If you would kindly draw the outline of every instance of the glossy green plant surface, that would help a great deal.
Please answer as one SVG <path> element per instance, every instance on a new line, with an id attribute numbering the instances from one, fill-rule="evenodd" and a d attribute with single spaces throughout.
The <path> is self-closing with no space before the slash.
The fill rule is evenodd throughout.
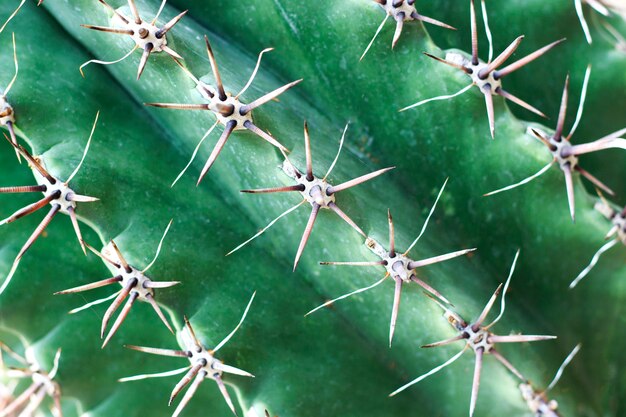
<path id="1" fill-rule="evenodd" d="M 381 286 L 306 317 L 304 314 L 324 301 L 373 283 L 385 274 L 382 268 L 320 266 L 319 261 L 365 261 L 377 258 L 363 245 L 363 239 L 338 217 L 324 210 L 320 215 L 296 273 L 291 265 L 310 211 L 303 206 L 252 243 L 226 258 L 225 254 L 300 200 L 292 194 L 242 195 L 238 190 L 291 184 L 278 167 L 283 160 L 277 150 L 250 133 L 235 132 L 200 187 L 194 186 L 201 168 L 215 142 L 221 127 L 206 142 L 193 166 L 175 187 L 169 188 L 214 118 L 208 112 L 156 109 L 143 106 L 145 102 L 201 103 L 193 84 L 168 56 L 152 55 L 139 83 L 135 75 L 140 54 L 108 68 L 90 64 L 82 79 L 77 67 L 91 58 L 117 60 L 133 46 L 124 37 L 85 30 L 80 24 L 108 24 L 106 10 L 94 0 L 46 0 L 43 9 L 29 3 L 0 36 L 0 71 L 4 85 L 13 74 L 9 31 L 15 32 L 21 73 L 8 99 L 15 105 L 20 130 L 53 174 L 65 179 L 78 163 L 97 110 L 101 116 L 87 160 L 71 185 L 102 201 L 79 206 L 79 215 L 95 227 L 82 226 L 86 240 L 97 248 L 113 237 L 131 264 L 141 268 L 149 263 L 168 220 L 175 219 L 150 275 L 156 280 L 180 280 L 183 284 L 156 292 L 179 330 L 186 314 L 208 347 L 217 344 L 237 323 L 252 292 L 258 295 L 242 328 L 217 357 L 256 375 L 256 378 L 225 377 L 236 386 L 240 409 L 254 408 L 259 416 L 265 407 L 278 416 L 435 416 L 467 415 L 473 369 L 473 354 L 467 353 L 457 363 L 393 398 L 386 397 L 395 389 L 446 360 L 463 345 L 428 350 L 418 346 L 454 335 L 437 308 L 416 285 L 405 285 L 393 347 L 387 347 L 393 282 Z M 593 209 L 595 199 L 576 181 L 577 222 L 572 224 L 568 211 L 562 174 L 555 168 L 539 180 L 508 193 L 482 198 L 482 194 L 533 174 L 550 160 L 542 144 L 525 134 L 527 123 L 515 117 L 496 99 L 496 141 L 490 139 L 483 98 L 477 91 L 398 114 L 398 108 L 435 95 L 454 93 L 469 82 L 464 75 L 422 56 L 422 50 L 442 55 L 419 23 L 408 24 L 394 52 L 390 48 L 393 25 L 389 22 L 361 64 L 358 59 L 384 15 L 373 2 L 256 0 L 252 2 L 174 1 L 165 8 L 163 21 L 189 7 L 190 13 L 167 36 L 194 75 L 213 83 L 202 37 L 207 34 L 211 40 L 226 89 L 237 92 L 251 75 L 257 53 L 268 46 L 276 49 L 265 55 L 256 81 L 241 99 L 248 102 L 294 79 L 305 78 L 276 101 L 254 111 L 255 122 L 292 150 L 290 158 L 299 168 L 304 169 L 302 120 L 308 120 L 316 175 L 324 175 L 337 151 L 343 125 L 350 121 L 345 147 L 329 180 L 338 183 L 390 165 L 396 170 L 338 195 L 337 204 L 370 236 L 387 245 L 387 209 L 392 209 L 398 249 L 405 249 L 418 234 L 444 180 L 451 178 L 425 235 L 411 253 L 418 259 L 471 247 L 479 248 L 473 255 L 420 269 L 418 275 L 445 295 L 468 321 L 476 317 L 500 281 L 504 282 L 517 247 L 522 253 L 508 294 L 506 315 L 493 330 L 497 333 L 557 334 L 558 340 L 530 344 L 512 344 L 499 349 L 537 388 L 546 387 L 562 360 L 577 342 L 584 346 L 552 393 L 564 415 L 621 415 L 624 408 L 621 373 L 625 251 L 621 245 L 605 255 L 593 272 L 575 290 L 567 286 L 601 245 L 610 224 Z M 169 416 L 174 410 L 166 406 L 177 377 L 120 384 L 115 380 L 130 375 L 171 370 L 186 365 L 185 361 L 131 352 L 123 344 L 177 348 L 177 339 L 158 320 L 147 304 L 138 302 L 112 342 L 103 350 L 98 335 L 105 304 L 69 317 L 66 312 L 114 290 L 102 289 L 73 296 L 51 294 L 62 289 L 109 277 L 106 267 L 93 255 L 83 256 L 66 215 L 60 215 L 25 256 L 9 289 L 0 297 L 0 323 L 18 330 L 35 343 L 43 362 L 63 347 L 60 375 L 66 414 L 77 414 L 76 405 L 93 416 Z M 584 69 L 589 61 L 594 65 L 583 122 L 573 142 L 582 143 L 624 127 L 626 57 L 602 42 L 587 47 L 570 1 L 489 3 L 489 15 L 497 53 L 519 34 L 527 34 L 515 59 L 563 36 L 569 40 L 554 51 L 505 80 L 505 87 L 550 115 L 547 127 L 554 127 L 565 74 L 571 72 L 569 128 L 577 106 Z M 476 416 L 530 415 L 517 389 L 518 380 L 487 355 Z M 469 51 L 469 4 L 424 5 L 424 13 L 458 27 L 458 32 L 427 28 L 439 46 Z M 0 228 L 0 273 L 5 276 L 17 252 L 43 214 L 36 214 Z M 624 204 L 624 169 L 621 151 L 606 151 L 587 164 L 586 156 L 580 162 L 617 191 L 616 204 Z M 213 381 L 205 381 L 183 415 L 230 415 Z M 26 164 L 18 165 L 7 143 L 0 157 L 1 186 L 29 184 L 33 181 Z M 32 197 L 2 195 L 2 217 L 33 200 Z M 137 2 L 143 16 L 151 18 L 159 2 Z M 515 116 L 538 122 L 531 114 L 514 109 Z M 487 41 L 481 38 L 481 58 L 487 58 Z M 0 16 L 8 15 L 12 7 L 1 5 Z"/>

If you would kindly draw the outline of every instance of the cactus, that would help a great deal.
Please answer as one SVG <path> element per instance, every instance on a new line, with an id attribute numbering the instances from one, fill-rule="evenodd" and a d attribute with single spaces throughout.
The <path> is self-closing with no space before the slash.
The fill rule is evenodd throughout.
<path id="1" fill-rule="evenodd" d="M 552 165 L 539 180 L 498 195 L 482 196 L 533 174 L 552 160 L 551 150 L 531 133 L 537 131 L 549 146 L 555 126 L 573 125 L 587 66 L 592 65 L 582 118 L 571 144 L 590 143 L 625 127 L 626 89 L 625 23 L 617 2 L 593 1 L 608 7 L 609 17 L 596 12 L 589 2 L 525 0 L 485 2 L 494 51 L 503 51 L 517 36 L 526 35 L 511 59 L 516 60 L 563 37 L 568 40 L 505 79 L 506 89 L 549 116 L 547 120 L 493 96 L 495 136 L 492 140 L 483 92 L 473 88 L 450 100 L 439 100 L 399 113 L 410 103 L 456 92 L 468 84 L 467 74 L 423 56 L 471 55 L 470 1 L 412 2 L 420 16 L 450 25 L 455 31 L 414 20 L 380 26 L 386 12 L 377 2 L 365 0 L 320 1 L 256 0 L 235 2 L 169 0 L 160 14 L 157 29 L 169 21 L 166 53 L 136 51 L 116 64 L 80 66 L 90 60 L 113 61 L 123 57 L 136 45 L 131 37 L 89 30 L 80 25 L 112 26 L 114 11 L 95 0 L 27 0 L 0 35 L 0 86 L 9 85 L 15 71 L 12 32 L 20 71 L 4 101 L 12 106 L 17 148 L 8 140 L 0 143 L 0 187 L 35 187 L 2 190 L 0 214 L 3 218 L 38 200 L 42 175 L 31 170 L 38 162 L 57 182 L 71 177 L 70 192 L 99 199 L 74 205 L 78 228 L 60 212 L 12 267 L 45 215 L 38 211 L 0 227 L 0 417 L 27 415 L 30 407 L 46 415 L 132 416 L 207 415 L 288 416 L 460 416 L 513 416 L 552 415 L 574 416 L 623 415 L 626 404 L 621 373 L 626 275 L 623 223 L 626 187 L 623 150 L 611 149 L 579 156 L 585 169 L 615 193 L 602 197 L 574 171 L 569 193 L 577 217 L 572 222 L 562 168 Z M 235 253 L 225 255 L 302 200 L 296 193 L 248 196 L 239 191 L 279 186 L 295 192 L 293 175 L 308 175 L 313 153 L 313 176 L 318 181 L 333 165 L 327 184 L 337 184 L 395 165 L 395 169 L 336 195 L 336 205 L 348 218 L 320 209 L 313 229 L 307 210 L 295 210 Z M 497 320 L 498 353 L 512 368 L 485 355 L 477 389 L 474 357 L 457 342 L 433 350 L 419 347 L 457 336 L 466 323 L 474 323 L 472 346 L 482 360 L 477 334 L 494 335 L 480 325 Z M 238 129 L 219 117 L 229 117 L 222 93 L 230 100 L 242 89 L 241 103 L 248 104 L 279 88 L 280 96 L 253 110 L 248 128 Z M 402 264 L 408 280 L 400 280 L 380 262 L 411 246 L 411 258 Z M 136 0 L 137 13 L 148 22 L 159 12 L 160 0 Z M 480 6 L 477 1 L 478 43 L 485 60 L 488 42 Z M 158 109 L 144 103 L 186 103 L 212 111 Z M 452 359 L 455 363 L 389 398 L 390 394 Z M 507 343 L 522 334 L 557 336 L 538 343 Z M 125 0 L 111 0 L 111 6 L 126 17 L 138 15 Z M 442 263 L 426 262 L 464 248 L 478 248 Z M 559 116 L 564 82 L 569 72 L 569 107 Z M 20 2 L 0 4 L 0 21 L 8 19 Z M 328 300 L 371 287 L 305 316 Z M 393 346 L 389 347 L 390 311 L 397 311 Z M 557 385 L 549 383 L 566 356 L 568 364 Z M 594 41 L 590 45 L 579 21 L 581 10 Z M 511 261 L 519 249 L 516 268 L 507 282 Z M 362 266 L 323 265 L 319 263 L 356 262 Z M 311 130 L 303 147 L 302 122 Z M 147 284 L 131 294 L 139 276 Z M 498 300 L 493 291 L 507 280 Z M 215 58 L 207 56 L 205 34 Z M 213 74 L 218 66 L 223 92 Z M 150 381 L 142 375 L 167 373 Z M 24 403 L 8 409 L 23 394 Z M 394 278 L 378 282 L 386 271 Z M 379 25 L 380 32 L 363 55 Z M 580 343 L 578 355 L 567 355 Z"/>

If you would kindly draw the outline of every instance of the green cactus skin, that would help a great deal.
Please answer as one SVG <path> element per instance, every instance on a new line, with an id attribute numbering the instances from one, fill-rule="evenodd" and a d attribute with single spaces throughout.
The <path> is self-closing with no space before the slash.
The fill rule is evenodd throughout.
<path id="1" fill-rule="evenodd" d="M 583 347 L 551 394 L 563 416 L 619 416 L 625 413 L 623 342 L 626 254 L 622 245 L 606 253 L 592 272 L 572 291 L 567 287 L 601 245 L 611 223 L 592 207 L 597 199 L 576 176 L 576 224 L 569 218 L 562 174 L 555 167 L 540 180 L 489 199 L 481 195 L 530 175 L 550 160 L 546 148 L 524 132 L 529 125 L 554 126 L 566 73 L 571 72 L 569 126 L 573 120 L 585 67 L 593 63 L 585 114 L 573 143 L 585 143 L 625 126 L 626 56 L 594 32 L 594 45 L 587 45 L 571 0 L 487 2 L 496 52 L 525 33 L 518 58 L 562 36 L 569 39 L 546 56 L 505 79 L 506 90 L 518 94 L 551 117 L 548 122 L 496 100 L 496 140 L 491 141 L 482 94 L 476 91 L 399 114 L 397 110 L 418 100 L 460 90 L 467 76 L 422 56 L 423 51 L 441 56 L 440 48 L 469 49 L 469 2 L 417 2 L 419 12 L 459 28 L 455 32 L 408 22 L 393 52 L 389 46 L 394 27 L 387 24 L 361 64 L 358 60 L 385 14 L 375 3 L 364 0 L 327 1 L 261 0 L 238 2 L 171 0 L 163 10 L 163 22 L 189 8 L 189 12 L 168 35 L 168 42 L 193 74 L 212 84 L 202 36 L 210 37 L 226 89 L 235 93 L 246 83 L 261 49 L 275 47 L 263 60 L 257 79 L 243 98 L 249 101 L 294 79 L 305 78 L 301 84 L 255 111 L 255 123 L 289 147 L 294 165 L 305 167 L 301 122 L 308 120 L 318 176 L 332 163 L 343 126 L 350 121 L 344 149 L 330 180 L 337 182 L 393 165 L 394 171 L 338 195 L 337 202 L 371 238 L 387 243 L 387 208 L 393 210 L 397 247 L 406 248 L 420 230 L 443 180 L 451 179 L 414 255 L 422 259 L 461 248 L 478 247 L 474 255 L 419 269 L 419 276 L 446 296 L 468 321 L 477 316 L 497 285 L 505 280 L 512 257 L 519 247 L 522 253 L 507 296 L 507 313 L 498 324 L 498 333 L 555 334 L 558 340 L 502 346 L 501 353 L 539 388 L 547 385 L 564 357 L 581 341 Z M 235 325 L 253 290 L 258 292 L 244 325 L 218 356 L 227 363 L 252 372 L 257 378 L 226 377 L 241 416 L 252 407 L 260 417 L 266 409 L 280 417 L 335 416 L 462 416 L 468 412 L 474 358 L 468 353 L 452 366 L 390 399 L 388 394 L 457 353 L 457 346 L 421 350 L 419 346 L 455 335 L 438 308 L 416 285 L 404 288 L 393 348 L 388 348 L 388 325 L 394 285 L 390 282 L 304 318 L 304 314 L 324 301 L 373 283 L 385 273 L 382 267 L 355 268 L 320 266 L 319 261 L 378 260 L 363 243 L 363 239 L 332 213 L 321 213 L 296 272 L 291 273 L 293 258 L 309 212 L 296 211 L 243 249 L 225 258 L 226 254 L 300 199 L 290 195 L 241 196 L 239 190 L 291 183 L 280 171 L 281 153 L 249 132 L 235 132 L 200 187 L 194 185 L 221 129 L 208 138 L 191 168 L 175 187 L 170 186 L 215 118 L 205 112 L 145 108 L 143 102 L 202 102 L 191 81 L 166 54 L 153 54 L 140 80 L 136 82 L 139 51 L 115 66 L 87 66 L 83 80 L 77 68 L 90 59 L 117 59 L 133 46 L 127 38 L 81 29 L 80 24 L 108 24 L 107 10 L 95 0 L 48 0 L 40 7 L 29 0 L 0 36 L 0 85 L 5 85 L 13 75 L 11 32 L 15 32 L 20 73 L 8 99 L 15 109 L 18 134 L 56 177 L 66 178 L 79 161 L 96 111 L 102 111 L 89 154 L 73 183 L 78 192 L 100 198 L 100 202 L 79 207 L 85 240 L 97 248 L 114 238 L 131 264 L 149 264 L 168 219 L 175 218 L 152 274 L 159 279 L 183 281 L 181 285 L 156 292 L 178 331 L 189 316 L 199 337 L 208 347 L 220 342 Z M 159 322 L 148 304 L 137 303 L 107 349 L 100 349 L 99 328 L 105 304 L 71 316 L 68 310 L 111 293 L 106 287 L 83 295 L 52 296 L 54 292 L 103 278 L 109 272 L 95 255 L 84 257 L 68 220 L 59 215 L 24 257 L 10 287 L 0 296 L 0 326 L 19 330 L 33 345 L 44 369 L 50 369 L 57 348 L 63 348 L 57 380 L 62 387 L 64 416 L 170 416 L 167 400 L 177 377 L 120 384 L 116 379 L 131 375 L 167 371 L 182 366 L 178 359 L 139 354 L 123 348 L 122 344 L 174 348 L 177 339 Z M 475 416 L 531 416 L 515 377 L 494 361 L 486 360 Z M 615 150 L 582 157 L 586 168 L 617 192 L 614 204 L 626 204 L 625 153 Z M 0 228 L 0 277 L 6 276 L 17 252 L 41 219 L 40 212 Z M 204 383 L 181 416 L 230 415 L 230 411 L 213 384 Z M 0 186 L 33 184 L 27 164 L 18 164 L 8 142 L 0 153 Z M 2 194 L 0 213 L 4 217 L 34 200 L 32 196 Z M 152 17 L 161 2 L 136 1 L 142 16 Z M 0 20 L 17 6 L 2 2 Z M 18 341 L 4 331 L 0 339 L 18 347 Z M 486 55 L 486 39 L 480 25 L 481 55 Z M 624 23 L 614 16 L 610 22 L 624 32 Z"/>

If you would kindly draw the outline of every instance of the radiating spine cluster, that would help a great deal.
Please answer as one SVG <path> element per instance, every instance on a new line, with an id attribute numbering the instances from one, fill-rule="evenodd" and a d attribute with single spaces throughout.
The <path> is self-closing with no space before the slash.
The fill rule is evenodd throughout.
<path id="1" fill-rule="evenodd" d="M 505 296 L 520 253 L 518 250 L 515 257 L 508 277 L 504 287 L 500 284 L 476 320 L 469 324 L 459 315 L 451 309 L 438 302 L 437 303 L 444 311 L 444 316 L 448 322 L 459 334 L 451 338 L 422 346 L 424 348 L 429 348 L 446 345 L 459 341 L 465 341 L 465 345 L 462 350 L 443 364 L 406 384 L 389 395 L 393 396 L 401 392 L 451 364 L 461 357 L 466 350 L 473 349 L 475 356 L 475 365 L 470 402 L 469 415 L 473 416 L 477 401 L 484 355 L 492 355 L 503 365 L 516 376 L 525 382 L 525 379 L 517 369 L 496 350 L 495 346 L 499 343 L 519 343 L 555 339 L 557 336 L 535 335 L 497 335 L 491 332 L 490 328 L 496 324 L 503 316 L 505 309 Z M 497 298 L 502 293 L 500 314 L 488 325 L 483 325 Z"/>
<path id="2" fill-rule="evenodd" d="M 131 19 L 112 7 L 104 0 L 98 0 L 120 21 L 111 23 L 120 24 L 121 27 L 111 27 L 92 25 L 81 25 L 85 28 L 109 33 L 125 35 L 130 36 L 136 45 L 128 53 L 118 60 L 108 62 L 97 60 L 91 60 L 81 65 L 79 69 L 83 76 L 83 68 L 92 63 L 107 65 L 118 63 L 130 56 L 136 49 L 142 49 L 142 56 L 139 63 L 137 74 L 137 80 L 139 80 L 152 53 L 164 52 L 175 59 L 182 59 L 182 57 L 168 46 L 166 34 L 170 30 L 183 18 L 187 11 L 182 12 L 161 27 L 155 26 L 167 0 L 163 0 L 160 8 L 153 20 L 149 23 L 141 18 L 136 6 L 134 0 L 128 0 L 128 2 L 133 18 Z"/>
<path id="3" fill-rule="evenodd" d="M 177 417 L 182 411 L 194 395 L 200 384 L 206 379 L 211 379 L 215 381 L 221 393 L 232 412 L 236 415 L 236 410 L 221 376 L 225 373 L 249 377 L 255 377 L 250 373 L 226 364 L 215 358 L 215 353 L 225 345 L 236 333 L 244 321 L 247 315 L 256 294 L 256 291 L 252 296 L 237 326 L 217 345 L 212 349 L 207 349 L 198 339 L 189 320 L 185 316 L 185 327 L 181 332 L 183 350 L 175 350 L 128 345 L 127 348 L 146 353 L 164 356 L 187 358 L 191 364 L 183 368 L 162 373 L 128 377 L 120 379 L 120 382 L 125 382 L 176 375 L 187 371 L 184 376 L 174 388 L 170 396 L 169 405 L 173 402 L 177 395 L 191 382 L 190 386 L 172 416 Z"/>
<path id="4" fill-rule="evenodd" d="M 390 17 L 395 20 L 396 26 L 392 42 L 392 48 L 395 47 L 403 31 L 404 23 L 417 20 L 427 23 L 453 30 L 457 29 L 436 19 L 422 15 L 418 12 L 415 6 L 415 0 L 372 0 L 376 3 L 385 11 L 386 15 L 360 58 L 362 61 L 387 21 Z"/>
<path id="5" fill-rule="evenodd" d="M 66 181 L 62 181 L 49 173 L 40 158 L 32 156 L 24 147 L 18 144 L 14 144 L 15 149 L 26 159 L 33 171 L 37 184 L 32 186 L 17 186 L 0 188 L 0 193 L 28 193 L 39 192 L 43 193 L 44 198 L 19 210 L 0 222 L 0 226 L 12 222 L 37 211 L 48 205 L 52 206 L 48 212 L 23 246 L 16 257 L 9 273 L 0 287 L 0 295 L 4 292 L 16 271 L 22 257 L 59 212 L 67 214 L 70 218 L 78 240 L 84 253 L 86 252 L 76 213 L 77 203 L 95 202 L 97 198 L 78 194 L 68 185 L 79 171 L 88 151 L 95 130 L 99 115 L 97 114 L 81 160 L 78 165 Z"/>
<path id="6" fill-rule="evenodd" d="M 490 45 L 489 59 L 486 63 L 481 61 L 478 56 L 478 32 L 474 0 L 471 0 L 471 25 L 472 53 L 470 58 L 455 52 L 447 53 L 445 59 L 426 53 L 429 57 L 462 71 L 471 78 L 472 83 L 453 95 L 445 95 L 423 100 L 403 108 L 399 111 L 404 111 L 437 100 L 449 99 L 457 96 L 476 86 L 484 94 L 490 129 L 491 137 L 495 139 L 495 120 L 493 96 L 498 95 L 515 103 L 541 116 L 546 117 L 542 112 L 502 88 L 502 78 L 518 70 L 543 55 L 565 40 L 563 39 L 556 41 L 508 65 L 502 69 L 498 69 L 504 62 L 510 58 L 517 49 L 524 37 L 520 36 L 511 43 L 499 56 L 492 60 L 493 49 L 492 38 L 488 24 L 486 10 L 483 3 L 483 18 Z"/>
<path id="7" fill-rule="evenodd" d="M 585 76 L 579 106 L 574 124 L 568 135 L 564 136 L 564 128 L 567 109 L 569 81 L 569 75 L 566 79 L 562 97 L 556 129 L 553 135 L 549 135 L 538 129 L 530 128 L 531 133 L 547 147 L 552 156 L 552 161 L 537 173 L 517 183 L 486 194 L 488 196 L 512 189 L 525 184 L 537 178 L 546 172 L 556 163 L 564 174 L 570 214 L 573 221 L 575 220 L 575 205 L 573 173 L 578 172 L 595 186 L 614 196 L 615 194 L 611 189 L 594 176 L 579 166 L 578 156 L 585 154 L 613 148 L 621 148 L 626 150 L 626 139 L 619 138 L 626 133 L 626 128 L 622 129 L 590 143 L 576 145 L 572 145 L 570 141 L 576 130 L 582 117 L 587 89 L 592 67 L 588 66 Z"/>
<path id="8" fill-rule="evenodd" d="M 386 272 L 382 279 L 372 285 L 359 289 L 326 302 L 307 313 L 308 315 L 337 301 L 374 288 L 384 282 L 387 278 L 391 277 L 395 284 L 394 299 L 391 314 L 389 336 L 389 345 L 391 346 L 395 330 L 401 298 L 402 285 L 413 282 L 448 305 L 449 301 L 434 288 L 422 280 L 417 276 L 416 269 L 425 266 L 449 260 L 473 252 L 476 248 L 461 250 L 421 260 L 415 261 L 407 256 L 423 235 L 439 200 L 444 190 L 448 180 L 446 179 L 427 217 L 420 233 L 404 253 L 397 253 L 395 245 L 395 231 L 390 210 L 388 212 L 389 236 L 389 250 L 385 249 L 380 243 L 369 236 L 366 240 L 366 246 L 382 260 L 370 262 L 321 262 L 322 265 L 365 266 L 383 266 Z"/>
<path id="9" fill-rule="evenodd" d="M 25 349 L 23 357 L 6 344 L 0 341 L 0 376 L 4 375 L 17 381 L 30 380 L 27 388 L 17 395 L 13 396 L 17 388 L 17 384 L 8 387 L 8 393 L 11 397 L 0 410 L 0 417 L 7 417 L 16 416 L 25 417 L 35 415 L 47 395 L 53 400 L 51 411 L 55 417 L 62 417 L 61 396 L 61 387 L 55 380 L 59 367 L 61 349 L 57 350 L 53 360 L 52 369 L 48 372 L 44 370 L 37 360 L 34 350 L 22 340 Z M 6 365 L 3 354 L 7 354 L 10 359 L 19 365 L 15 366 Z"/>
<path id="10" fill-rule="evenodd" d="M 177 281 L 154 281 L 145 275 L 157 260 L 160 253 L 163 241 L 173 221 L 170 221 L 157 248 L 154 258 L 143 270 L 139 270 L 129 264 L 113 240 L 111 240 L 101 253 L 89 245 L 86 246 L 100 258 L 115 276 L 96 282 L 65 290 L 60 291 L 54 294 L 67 294 L 78 293 L 118 283 L 122 288 L 109 297 L 89 303 L 84 306 L 74 309 L 69 313 L 75 313 L 107 301 L 114 297 L 114 300 L 102 318 L 101 338 L 103 338 L 108 324 L 114 313 L 128 297 L 127 301 L 104 341 L 102 347 L 104 348 L 122 324 L 136 300 L 144 301 L 150 304 L 160 319 L 170 332 L 174 332 L 154 297 L 155 289 L 169 288 L 181 283 Z"/>
<path id="11" fill-rule="evenodd" d="M 150 103 L 145 104 L 149 106 L 182 110 L 207 110 L 213 113 L 217 120 L 206 132 L 199 142 L 189 162 L 173 183 L 172 186 L 178 181 L 193 161 L 202 143 L 211 133 L 218 124 L 224 124 L 224 129 L 213 150 L 202 170 L 197 182 L 198 186 L 217 158 L 233 131 L 246 129 L 250 131 L 285 153 L 289 150 L 268 133 L 253 124 L 252 111 L 256 108 L 274 99 L 302 81 L 302 79 L 291 82 L 247 104 L 242 103 L 239 98 L 253 82 L 259 68 L 263 54 L 272 50 L 272 48 L 265 49 L 259 54 L 256 65 L 249 80 L 240 92 L 234 96 L 226 91 L 222 83 L 216 60 L 207 36 L 205 36 L 206 48 L 212 71 L 215 79 L 216 87 L 207 84 L 199 80 L 178 61 L 175 61 L 195 83 L 197 90 L 207 104 Z"/>
<path id="12" fill-rule="evenodd" d="M 306 164 L 306 172 L 301 172 L 292 164 L 287 155 L 283 153 L 285 160 L 283 164 L 283 170 L 285 174 L 295 180 L 296 184 L 291 186 L 250 190 L 242 190 L 243 193 L 264 193 L 299 192 L 303 198 L 301 202 L 281 214 L 262 230 L 230 252 L 229 255 L 259 236 L 281 218 L 305 203 L 309 203 L 311 207 L 311 213 L 299 245 L 295 259 L 293 270 L 295 270 L 310 236 L 316 219 L 320 209 L 329 209 L 334 212 L 353 228 L 362 236 L 366 236 L 362 229 L 346 214 L 340 209 L 335 200 L 338 192 L 351 188 L 390 171 L 393 167 L 384 168 L 368 174 L 363 175 L 335 186 L 331 185 L 326 179 L 332 171 L 340 155 L 348 125 L 344 129 L 337 154 L 326 175 L 322 178 L 315 176 L 313 172 L 310 138 L 307 125 L 305 121 L 304 129 Z"/>

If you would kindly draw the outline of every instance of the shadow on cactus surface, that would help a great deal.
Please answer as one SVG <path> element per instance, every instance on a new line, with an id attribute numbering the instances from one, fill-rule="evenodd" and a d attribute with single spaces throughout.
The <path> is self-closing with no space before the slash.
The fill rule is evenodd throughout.
<path id="1" fill-rule="evenodd" d="M 174 370 L 187 364 L 182 358 L 138 354 L 123 345 L 186 350 L 185 315 L 203 347 L 217 346 L 237 324 L 253 292 L 257 291 L 244 323 L 214 358 L 256 376 L 223 374 L 238 416 L 328 416 L 467 416 L 475 362 L 467 352 L 444 370 L 390 398 L 389 394 L 456 355 L 461 344 L 421 350 L 422 345 L 456 336 L 440 309 L 416 283 L 403 286 L 393 345 L 389 349 L 389 321 L 395 293 L 392 280 L 304 318 L 305 313 L 326 301 L 376 283 L 384 267 L 319 266 L 321 261 L 381 261 L 365 244 L 365 239 L 329 210 L 321 210 L 295 273 L 292 261 L 311 212 L 297 210 L 229 257 L 225 255 L 302 199 L 294 194 L 246 196 L 239 191 L 294 184 L 281 168 L 284 159 L 278 149 L 247 130 L 235 130 L 199 187 L 197 180 L 222 131 L 221 126 L 206 138 L 189 170 L 171 187 L 206 131 L 217 121 L 212 112 L 153 109 L 143 103 L 207 103 L 195 84 L 167 53 L 151 52 L 138 82 L 139 50 L 112 66 L 89 65 L 82 78 L 78 68 L 88 60 L 114 61 L 134 47 L 132 38 L 88 30 L 80 24 L 110 26 L 113 12 L 95 0 L 28 0 L 0 35 L 0 86 L 7 86 L 14 75 L 12 32 L 15 36 L 19 73 L 6 98 L 14 112 L 17 141 L 39 157 L 54 178 L 67 179 L 80 161 L 96 112 L 101 112 L 88 152 L 70 187 L 99 201 L 76 207 L 84 240 L 99 251 L 113 239 L 130 265 L 147 266 L 153 258 L 166 224 L 174 218 L 158 258 L 146 275 L 156 281 L 181 281 L 179 285 L 153 292 L 176 336 L 169 332 L 147 302 L 136 302 L 104 350 L 99 330 L 110 301 L 68 316 L 69 311 L 120 290 L 112 286 L 64 296 L 52 293 L 108 278 L 109 269 L 93 252 L 85 256 L 65 215 L 59 213 L 23 257 L 11 282 L 0 296 L 0 340 L 4 345 L 0 367 L 0 408 L 6 409 L 24 391 L 44 415 L 59 415 L 52 396 L 29 392 L 32 375 L 16 380 L 19 355 L 49 373 L 60 347 L 59 367 L 53 379 L 60 388 L 63 416 L 172 416 L 180 400 L 168 407 L 169 395 L 182 376 L 118 383 L 118 378 Z M 550 117 L 547 121 L 494 96 L 496 136 L 492 141 L 482 92 L 476 90 L 400 113 L 398 109 L 416 101 L 458 91 L 467 84 L 467 75 L 422 55 L 444 56 L 449 50 L 471 54 L 470 1 L 415 1 L 417 12 L 454 27 L 455 31 L 407 20 L 393 49 L 394 24 L 385 24 L 363 60 L 359 60 L 386 13 L 376 2 L 367 0 L 318 1 L 272 0 L 241 1 L 169 0 L 161 13 L 159 26 L 190 10 L 167 34 L 167 46 L 184 58 L 181 65 L 207 85 L 216 87 L 203 36 L 209 37 L 227 94 L 241 91 L 255 68 L 258 54 L 267 47 L 254 82 L 240 98 L 246 104 L 294 80 L 305 80 L 254 111 L 254 123 L 290 150 L 289 158 L 299 170 L 306 166 L 301 123 L 308 122 L 315 175 L 321 178 L 333 162 L 344 126 L 350 122 L 340 160 L 327 180 L 333 185 L 393 165 L 395 170 L 336 195 L 337 204 L 371 240 L 388 243 L 388 208 L 394 215 L 395 247 L 408 248 L 423 226 L 443 181 L 450 178 L 426 231 L 410 254 L 416 259 L 426 259 L 461 248 L 478 248 L 469 255 L 418 268 L 415 273 L 452 303 L 450 310 L 474 323 L 497 285 L 506 281 L 512 257 L 520 249 L 518 263 L 506 295 L 506 313 L 496 326 L 498 335 L 556 335 L 558 339 L 539 343 L 498 343 L 498 350 L 531 384 L 518 387 L 523 381 L 492 358 L 484 361 L 474 416 L 538 416 L 529 407 L 532 391 L 548 387 L 557 369 L 576 345 L 583 344 L 545 400 L 556 400 L 562 416 L 620 416 L 626 414 L 626 386 L 623 330 L 626 320 L 626 248 L 618 241 L 573 290 L 568 287 L 593 258 L 626 202 L 626 155 L 617 148 L 579 157 L 582 165 L 615 192 L 610 210 L 597 211 L 595 191 L 574 174 L 576 222 L 571 221 L 562 173 L 555 165 L 540 180 L 488 198 L 482 195 L 533 174 L 553 158 L 542 143 L 527 133 L 529 127 L 553 134 L 565 79 L 570 74 L 570 97 L 565 126 L 572 126 L 587 64 L 593 64 L 584 113 L 572 144 L 589 142 L 626 127 L 626 55 L 604 23 L 625 35 L 626 25 L 618 12 L 605 17 L 583 0 L 581 6 L 594 40 L 589 46 L 572 0 L 485 1 L 496 53 L 522 34 L 526 37 L 510 60 L 516 60 L 555 40 L 568 38 L 547 54 L 505 78 L 506 91 L 523 98 Z M 19 251 L 45 215 L 47 208 L 0 227 L 0 282 L 4 282 Z M 200 384 L 180 416 L 233 415 L 215 383 Z M 36 184 L 24 158 L 20 164 L 8 140 L 0 145 L 0 187 Z M 43 197 L 38 193 L 0 193 L 2 219 Z M 137 11 L 147 21 L 158 13 L 160 0 L 136 0 Z M 485 59 L 488 45 L 477 1 L 479 51 Z M 21 2 L 1 3 L 0 19 L 3 23 Z M 109 2 L 126 16 L 135 16 L 125 0 Z"/>

